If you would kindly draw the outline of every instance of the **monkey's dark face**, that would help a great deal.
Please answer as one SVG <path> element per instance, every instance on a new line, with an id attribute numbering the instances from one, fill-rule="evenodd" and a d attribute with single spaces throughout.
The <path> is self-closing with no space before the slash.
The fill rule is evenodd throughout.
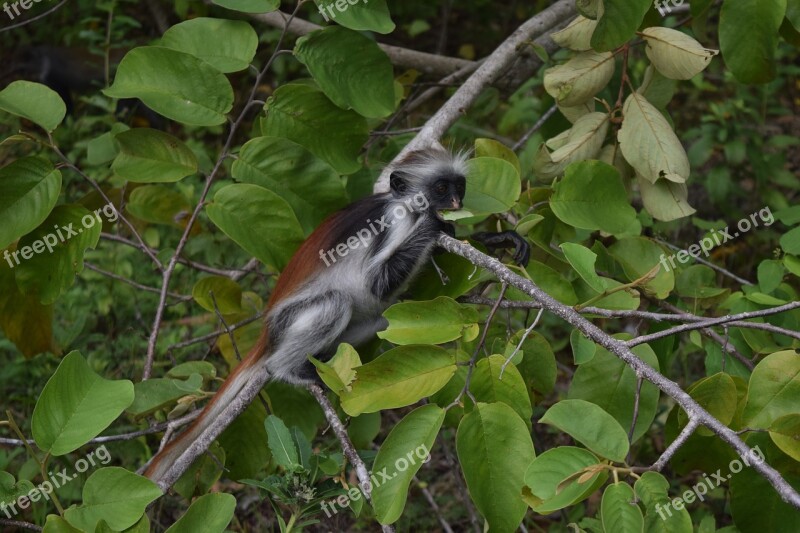
<path id="1" fill-rule="evenodd" d="M 437 177 L 424 192 L 430 203 L 430 208 L 436 211 L 462 209 L 466 186 L 465 176 L 457 175 Z"/>

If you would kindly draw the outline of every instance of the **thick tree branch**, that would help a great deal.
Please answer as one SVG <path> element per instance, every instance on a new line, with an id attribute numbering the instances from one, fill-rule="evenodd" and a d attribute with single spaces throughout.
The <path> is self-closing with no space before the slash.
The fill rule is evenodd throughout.
<path id="1" fill-rule="evenodd" d="M 688 414 L 690 419 L 706 427 L 726 442 L 741 456 L 754 457 L 753 451 L 740 439 L 736 432 L 727 427 L 709 413 L 675 383 L 664 376 L 637 357 L 626 343 L 610 336 L 585 318 L 571 307 L 558 302 L 531 281 L 516 274 L 498 260 L 480 252 L 468 244 L 441 233 L 437 243 L 447 251 L 458 254 L 477 266 L 485 269 L 496 275 L 498 279 L 511 285 L 524 292 L 537 301 L 541 307 L 561 318 L 586 336 L 618 357 L 635 371 L 637 375 L 645 378 L 674 400 Z M 765 462 L 753 462 L 752 467 L 774 487 L 783 500 L 800 509 L 800 494 L 773 468 Z M 758 311 L 736 315 L 742 318 L 751 318 L 763 312 Z M 786 305 L 787 310 L 800 307 L 800 302 Z M 722 319 L 711 319 L 723 323 L 730 322 L 730 316 Z"/>
<path id="2" fill-rule="evenodd" d="M 462 85 L 450 99 L 428 120 L 423 129 L 398 155 L 392 163 L 396 163 L 412 151 L 429 147 L 437 143 L 447 130 L 472 104 L 482 91 L 500 77 L 514 61 L 520 49 L 529 42 L 575 14 L 574 0 L 560 0 L 548 8 L 525 22 L 500 45 Z M 375 193 L 388 191 L 388 183 L 393 164 L 390 164 L 383 171 L 374 188 Z"/>
<path id="3" fill-rule="evenodd" d="M 444 76 L 451 74 L 460 69 L 474 65 L 473 61 L 422 52 L 396 46 L 378 43 L 379 47 L 386 53 L 393 65 L 405 68 L 412 68 L 431 75 Z M 251 18 L 267 25 L 281 29 L 285 29 L 288 15 L 281 12 L 274 12 L 263 14 L 250 14 Z M 301 36 L 323 28 L 324 27 L 302 19 L 295 18 L 291 26 L 290 33 Z"/>

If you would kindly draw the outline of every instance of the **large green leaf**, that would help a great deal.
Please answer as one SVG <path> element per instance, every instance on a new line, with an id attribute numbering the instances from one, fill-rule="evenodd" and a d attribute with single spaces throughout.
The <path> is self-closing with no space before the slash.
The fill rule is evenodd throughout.
<path id="1" fill-rule="evenodd" d="M 747 400 L 742 415 L 742 421 L 744 426 L 755 428 L 766 429 L 776 420 L 785 415 L 800 413 L 797 401 L 800 394 L 800 359 L 794 350 L 785 350 L 771 354 L 758 363 L 752 373 L 749 384 Z"/>
<path id="2" fill-rule="evenodd" d="M 678 509 L 671 506 L 671 499 L 668 494 L 670 483 L 659 473 L 649 471 L 642 474 L 640 478 L 635 482 L 634 489 L 636 495 L 645 506 L 646 512 L 644 519 L 644 531 L 648 533 L 656 533 L 664 530 L 676 533 L 693 533 L 691 517 L 685 508 Z"/>
<path id="3" fill-rule="evenodd" d="M 488 523 L 491 530 L 502 531 L 513 531 L 518 527 L 526 512 L 526 506 L 520 495 L 524 482 L 523 466 L 531 463 L 535 456 L 534 448 L 527 426 L 509 406 L 503 403 L 478 403 L 475 409 L 464 417 L 459 424 L 456 440 L 457 453 L 471 498 Z"/>
<path id="4" fill-rule="evenodd" d="M 624 119 L 618 134 L 621 150 L 627 162 L 643 177 L 653 184 L 661 177 L 676 183 L 683 183 L 689 178 L 690 168 L 688 158 L 680 141 L 670 125 L 658 109 L 651 104 L 643 95 L 633 92 L 627 99 L 623 107 Z"/>
<path id="5" fill-rule="evenodd" d="M 319 88 L 304 83 L 290 83 L 279 87 L 268 100 L 265 108 L 266 116 L 261 123 L 262 134 L 269 136 L 285 137 L 305 147 L 314 154 L 327 162 L 342 174 L 350 174 L 360 169 L 357 159 L 362 146 L 368 138 L 368 127 L 365 119 L 353 111 L 344 110 L 335 105 Z"/>
<path id="6" fill-rule="evenodd" d="M 224 75 L 206 62 L 191 55 L 164 47 L 150 46 L 134 48 L 124 56 L 118 67 L 114 82 L 104 93 L 112 98 L 138 98 L 153 110 L 166 117 L 188 125 L 209 126 L 221 124 L 226 121 L 226 114 L 231 110 L 234 97 L 232 87 Z"/>
<path id="7" fill-rule="evenodd" d="M 115 138 L 119 147 L 119 152 L 112 165 L 112 169 L 119 176 L 129 181 L 145 183 L 174 182 L 197 172 L 198 168 L 197 160 L 194 154 L 183 142 L 168 134 L 158 130 L 146 128 L 134 128 L 117 134 Z"/>
<path id="8" fill-rule="evenodd" d="M 276 194 L 259 186 L 247 184 L 231 184 L 217 191 L 213 201 L 206 206 L 209 218 L 227 235 L 243 248 L 265 264 L 277 270 L 282 270 L 303 239 L 303 232 L 289 205 Z"/>
<path id="9" fill-rule="evenodd" d="M 175 188 L 161 185 L 146 185 L 137 187 L 132 191 L 125 206 L 126 210 L 135 217 L 143 221 L 155 224 L 160 224 L 183 228 L 187 222 L 192 211 L 192 207 L 187 197 Z"/>
<path id="10" fill-rule="evenodd" d="M 0 110 L 25 118 L 30 120 L 49 132 L 54 130 L 64 119 L 66 112 L 66 106 L 58 93 L 45 85 L 23 80 L 19 80 L 11 83 L 0 92 Z"/>
<path id="11" fill-rule="evenodd" d="M 599 465 L 599 459 L 586 449 L 568 446 L 560 446 L 546 451 L 537 457 L 527 469 L 524 475 L 525 488 L 522 494 L 525 500 L 536 513 L 547 514 L 572 505 L 585 499 L 600 486 L 604 483 L 608 476 L 606 470 L 596 470 L 593 475 L 584 480 L 585 469 Z"/>
<path id="12" fill-rule="evenodd" d="M 737 79 L 744 83 L 766 83 L 776 76 L 776 52 L 779 39 L 779 29 L 786 12 L 787 0 L 738 0 L 723 2 L 719 18 L 719 40 L 723 58 Z"/>
<path id="13" fill-rule="evenodd" d="M 729 425 L 736 413 L 738 400 L 737 388 L 729 373 L 719 372 L 695 382 L 687 391 L 693 399 L 713 416 L 725 425 Z M 679 411 L 678 418 L 681 428 L 688 423 L 688 415 L 683 411 Z M 706 427 L 697 428 L 697 435 L 710 436 L 714 433 Z"/>
<path id="14" fill-rule="evenodd" d="M 646 237 L 625 237 L 617 241 L 608 249 L 611 254 L 622 266 L 628 281 L 634 281 L 648 274 L 653 268 L 661 262 L 661 257 L 665 255 L 662 247 Z M 666 270 L 662 262 L 661 268 L 654 278 L 650 279 L 643 287 L 647 290 L 655 294 L 657 298 L 662 299 L 667 297 L 674 287 L 674 272 Z"/>
<path id="15" fill-rule="evenodd" d="M 355 30 L 360 30 L 372 31 L 383 34 L 391 33 L 396 27 L 392 20 L 385 0 L 348 0 L 347 3 L 333 0 L 315 0 L 321 14 L 326 22 L 335 22 L 342 26 Z"/>
<path id="16" fill-rule="evenodd" d="M 520 194 L 521 186 L 519 173 L 512 163 L 502 159 L 491 157 L 478 157 L 471 160 L 467 177 L 467 188 L 463 207 L 476 215 L 485 215 L 506 212 L 515 204 Z"/>
<path id="17" fill-rule="evenodd" d="M 233 495 L 222 493 L 210 493 L 202 496 L 194 501 L 182 517 L 166 530 L 166 533 L 193 533 L 201 531 L 205 533 L 223 533 L 233 517 L 237 501 Z"/>
<path id="18" fill-rule="evenodd" d="M 215 68 L 224 73 L 234 72 L 246 69 L 250 64 L 256 52 L 258 41 L 258 36 L 251 26 L 247 22 L 202 17 L 198 17 L 178 24 L 169 28 L 163 35 L 159 43 L 162 46 L 190 54 L 208 63 Z"/>
<path id="19" fill-rule="evenodd" d="M 526 384 L 520 372 L 514 364 L 510 364 L 503 370 L 502 379 L 500 374 L 506 358 L 500 355 L 493 355 L 488 358 L 481 359 L 476 366 L 470 384 L 470 390 L 479 402 L 490 403 L 501 402 L 510 406 L 528 426 L 532 415 L 531 399 L 528 393 Z M 531 352 L 528 357 L 535 357 Z"/>
<path id="20" fill-rule="evenodd" d="M 373 466 L 373 472 L 393 472 L 391 481 L 374 486 L 372 492 L 373 507 L 378 521 L 383 524 L 391 524 L 399 519 L 403 511 L 408 495 L 409 486 L 414 476 L 428 457 L 445 416 L 445 410 L 435 405 L 429 404 L 418 408 L 407 415 L 394 427 L 381 445 Z"/>
<path id="21" fill-rule="evenodd" d="M 552 425 L 571 436 L 576 440 L 600 456 L 624 464 L 629 448 L 627 433 L 614 417 L 595 404 L 582 400 L 573 399 L 560 401 L 549 408 L 539 421 L 540 423 Z"/>
<path id="22" fill-rule="evenodd" d="M 637 381 L 636 373 L 618 358 L 603 348 L 598 347 L 595 356 L 589 361 L 581 365 L 574 374 L 568 395 L 569 399 L 583 399 L 599 406 L 614 417 L 626 431 L 630 428 L 633 418 Z M 646 381 L 642 384 L 637 421 L 632 441 L 638 440 L 649 428 L 656 414 L 658 404 L 659 392 L 655 386 Z M 649 365 L 658 370 L 658 359 L 649 346 L 645 344 L 633 347 L 633 352 Z"/>
<path id="23" fill-rule="evenodd" d="M 677 30 L 661 27 L 652 27 L 644 30 L 642 34 L 647 44 L 646 51 L 648 57 L 659 72 L 668 78 L 685 80 L 693 77 L 706 68 L 718 51 L 705 48 L 693 38 Z"/>
<path id="24" fill-rule="evenodd" d="M 617 482 L 608 486 L 604 491 L 601 504 L 601 514 L 604 531 L 619 533 L 642 533 L 644 521 L 641 511 L 636 503 L 633 488 L 625 482 Z"/>
<path id="25" fill-rule="evenodd" d="M 195 284 L 192 290 L 192 297 L 199 305 L 208 311 L 213 312 L 217 310 L 224 315 L 235 313 L 242 312 L 242 288 L 236 281 L 224 276 L 209 276 L 201 279 Z"/>
<path id="26" fill-rule="evenodd" d="M 652 0 L 603 0 L 602 5 L 603 10 L 591 39 L 591 46 L 598 51 L 611 51 L 633 38 L 636 31 L 643 21 L 646 13 L 652 4 Z"/>
<path id="27" fill-rule="evenodd" d="M 609 52 L 600 53 L 593 51 L 587 51 L 578 54 L 564 64 L 553 67 L 545 71 L 544 78 L 544 86 L 547 92 L 562 106 L 576 106 L 590 100 L 607 85 L 614 73 L 615 61 L 614 55 Z"/>
<path id="28" fill-rule="evenodd" d="M 392 113 L 395 107 L 394 84 L 392 65 L 386 53 L 381 50 L 374 41 L 355 31 L 335 26 L 331 26 L 299 38 L 295 48 L 295 55 L 308 69 L 325 94 L 337 105 L 344 109 L 351 109 L 368 118 L 383 118 Z"/>
<path id="29" fill-rule="evenodd" d="M 9 165 L 0 169 L 0 218 L 4 221 L 0 226 L 0 248 L 4 248 L 42 223 L 51 211 L 57 200 L 61 189 L 61 174 L 49 161 L 31 156 L 18 159 Z"/>
<path id="30" fill-rule="evenodd" d="M 265 422 L 265 427 L 268 437 L 268 443 L 275 463 L 288 470 L 291 470 L 300 466 L 298 453 L 290 432 L 283 421 L 278 417 L 274 415 L 269 415 Z"/>
<path id="31" fill-rule="evenodd" d="M 597 255 L 586 247 L 573 243 L 561 243 L 560 247 L 564 253 L 567 260 L 576 271 L 581 278 L 595 291 L 601 293 L 606 289 L 606 284 L 595 271 L 595 264 L 597 259 Z"/>
<path id="32" fill-rule="evenodd" d="M 554 185 L 555 191 L 550 200 L 550 206 L 556 216 L 565 223 L 583 229 L 604 231 L 614 234 L 624 233 L 636 224 L 636 212 L 630 205 L 618 171 L 614 167 L 599 161 L 582 161 L 570 165 L 566 170 L 564 178 Z"/>
<path id="33" fill-rule="evenodd" d="M 64 517 L 71 525 L 84 531 L 94 532 L 99 521 L 104 520 L 108 526 L 115 530 L 121 531 L 135 524 L 142 516 L 147 506 L 163 494 L 155 483 L 121 467 L 108 467 L 97 470 L 87 479 L 83 489 L 83 503 L 78 506 L 73 506 L 65 511 Z"/>
<path id="34" fill-rule="evenodd" d="M 55 456 L 63 455 L 78 448 L 99 434 L 113 422 L 134 401 L 134 386 L 129 380 L 106 380 L 95 373 L 78 351 L 73 351 L 62 360 L 53 376 L 49 379 L 37 401 L 32 418 L 32 432 L 37 446 Z"/>
<path id="35" fill-rule="evenodd" d="M 261 186 L 276 193 L 289 203 L 306 233 L 310 233 L 328 214 L 345 205 L 347 200 L 343 181 L 332 167 L 302 146 L 288 139 L 276 137 L 255 137 L 243 146 L 232 166 L 231 173 L 236 180 Z"/>
<path id="36" fill-rule="evenodd" d="M 135 417 L 142 417 L 169 406 L 183 397 L 191 395 L 200 395 L 203 378 L 198 374 L 193 374 L 186 380 L 163 378 L 155 378 L 139 382 L 134 385 L 135 398 L 133 403 L 125 410 Z"/>
<path id="37" fill-rule="evenodd" d="M 457 369 L 454 354 L 439 347 L 427 345 L 410 345 L 397 347 L 386 352 L 371 362 L 356 368 L 356 378 L 352 385 L 352 390 L 341 394 L 342 407 L 350 416 L 356 416 L 362 413 L 407 406 L 435 393 L 447 383 Z"/>
<path id="38" fill-rule="evenodd" d="M 38 298 L 45 305 L 55 302 L 57 298 L 73 284 L 75 275 L 83 271 L 83 259 L 85 250 L 89 248 L 94 249 L 99 240 L 102 226 L 102 217 L 78 205 L 63 205 L 55 208 L 41 225 L 32 232 L 21 238 L 18 244 L 19 256 L 22 260 L 15 270 L 16 281 L 21 292 Z"/>
<path id="39" fill-rule="evenodd" d="M 378 333 L 378 336 L 395 344 L 440 344 L 458 339 L 465 335 L 466 340 L 472 340 L 477 334 L 478 324 L 478 317 L 477 312 L 474 308 L 462 305 L 447 297 L 440 297 L 429 301 L 410 301 L 398 303 L 392 306 L 384 312 L 384 317 L 390 322 L 387 329 Z"/>

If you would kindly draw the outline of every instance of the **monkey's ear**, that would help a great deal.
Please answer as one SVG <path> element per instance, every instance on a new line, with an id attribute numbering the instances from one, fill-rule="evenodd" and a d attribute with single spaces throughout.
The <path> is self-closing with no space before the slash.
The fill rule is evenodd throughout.
<path id="1" fill-rule="evenodd" d="M 407 187 L 406 181 L 402 178 L 398 172 L 392 172 L 390 176 L 390 188 L 394 196 L 401 196 L 405 194 Z"/>

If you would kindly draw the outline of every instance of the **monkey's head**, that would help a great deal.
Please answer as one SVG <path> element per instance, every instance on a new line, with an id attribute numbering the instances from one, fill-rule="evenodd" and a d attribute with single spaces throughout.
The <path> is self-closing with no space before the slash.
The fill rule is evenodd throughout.
<path id="1" fill-rule="evenodd" d="M 466 181 L 465 176 L 467 172 L 466 154 L 462 153 L 453 154 L 439 147 L 413 152 L 397 166 L 390 176 L 390 185 L 391 193 L 394 198 L 406 200 L 411 199 L 415 208 L 420 211 L 427 211 L 436 213 L 440 211 L 461 209 L 466 189 Z"/>

